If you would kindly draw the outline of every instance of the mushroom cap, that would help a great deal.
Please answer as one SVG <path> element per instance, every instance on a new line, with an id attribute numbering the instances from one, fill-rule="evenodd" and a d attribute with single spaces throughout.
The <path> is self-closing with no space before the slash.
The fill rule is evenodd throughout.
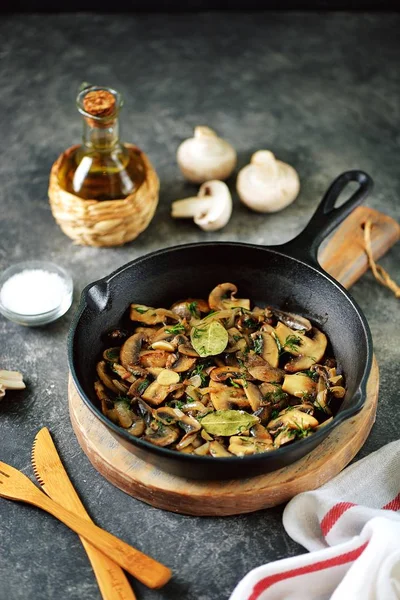
<path id="1" fill-rule="evenodd" d="M 228 187 L 223 181 L 213 180 L 205 183 L 201 186 L 198 195 L 200 197 L 210 197 L 210 204 L 208 209 L 199 215 L 194 217 L 194 222 L 205 231 L 214 231 L 223 228 L 228 222 L 232 213 L 232 198 Z"/>
<path id="2" fill-rule="evenodd" d="M 237 159 L 236 152 L 232 146 L 225 140 L 221 138 L 210 128 L 203 126 L 199 126 L 195 128 L 194 137 L 188 139 L 181 143 L 177 151 L 177 161 L 182 173 L 186 179 L 192 182 L 201 184 L 211 179 L 226 180 L 235 168 Z"/>
<path id="3" fill-rule="evenodd" d="M 272 152 L 265 150 L 261 150 L 252 155 L 250 164 L 239 171 L 237 182 L 237 192 L 242 202 L 250 208 L 258 212 L 275 212 L 283 209 L 293 202 L 299 193 L 300 183 L 298 175 L 294 168 L 287 164 L 276 159 Z"/>

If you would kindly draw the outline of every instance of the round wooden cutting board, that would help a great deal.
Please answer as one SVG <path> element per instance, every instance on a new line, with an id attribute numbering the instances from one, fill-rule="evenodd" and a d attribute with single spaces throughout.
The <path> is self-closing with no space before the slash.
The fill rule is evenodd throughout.
<path id="1" fill-rule="evenodd" d="M 355 416 L 339 426 L 312 452 L 294 464 L 274 472 L 246 479 L 223 481 L 200 481 L 181 478 L 164 472 L 136 457 L 118 443 L 106 427 L 84 404 L 70 377 L 69 384 L 69 402 L 71 421 L 79 443 L 94 467 L 109 481 L 130 495 L 155 507 L 183 514 L 201 516 L 226 516 L 251 512 L 274 506 L 287 501 L 300 492 L 315 489 L 331 479 L 350 462 L 365 442 L 375 420 L 379 383 L 379 371 L 375 358 L 367 388 L 367 398 L 363 409 Z"/>

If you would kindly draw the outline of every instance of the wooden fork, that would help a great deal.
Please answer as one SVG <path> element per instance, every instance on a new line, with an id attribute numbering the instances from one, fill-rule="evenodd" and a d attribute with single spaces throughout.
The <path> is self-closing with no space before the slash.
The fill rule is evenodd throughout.
<path id="1" fill-rule="evenodd" d="M 168 582 L 172 575 L 171 570 L 165 566 L 90 522 L 75 515 L 62 507 L 52 500 L 36 487 L 29 478 L 21 472 L 7 464 L 0 461 L 0 496 L 10 499 L 25 502 L 41 508 L 61 521 L 84 538 L 144 584 L 150 588 L 159 588 Z"/>

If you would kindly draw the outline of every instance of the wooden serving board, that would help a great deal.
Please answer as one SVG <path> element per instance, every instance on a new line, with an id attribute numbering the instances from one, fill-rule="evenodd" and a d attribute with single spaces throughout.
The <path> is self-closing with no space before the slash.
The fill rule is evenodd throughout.
<path id="1" fill-rule="evenodd" d="M 79 443 L 94 467 L 109 481 L 130 495 L 155 507 L 183 514 L 201 516 L 225 516 L 252 512 L 274 506 L 287 501 L 300 492 L 317 488 L 338 474 L 354 457 L 366 440 L 375 420 L 379 385 L 379 373 L 377 364 L 374 360 L 367 388 L 367 397 L 364 407 L 357 415 L 340 425 L 312 452 L 292 465 L 276 471 L 244 480 L 218 481 L 200 481 L 184 479 L 164 472 L 136 457 L 118 443 L 108 430 L 86 406 L 81 399 L 70 377 L 69 384 L 69 402 L 71 421 Z M 372 220 L 372 249 L 376 261 L 400 238 L 400 227 L 393 219 L 366 207 L 359 207 L 346 220 L 330 240 L 321 254 L 320 261 L 329 273 L 349 288 L 369 267 L 364 250 L 362 226 L 368 218 Z"/>

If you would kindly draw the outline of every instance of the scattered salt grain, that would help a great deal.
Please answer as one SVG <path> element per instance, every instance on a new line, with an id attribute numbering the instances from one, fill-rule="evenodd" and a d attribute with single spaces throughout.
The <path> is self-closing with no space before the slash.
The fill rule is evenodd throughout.
<path id="1" fill-rule="evenodd" d="M 56 273 L 40 269 L 27 269 L 12 276 L 3 284 L 0 294 L 0 301 L 5 308 L 15 313 L 23 315 L 36 315 L 48 312 L 57 308 L 62 302 L 68 291 L 62 278 Z"/>

